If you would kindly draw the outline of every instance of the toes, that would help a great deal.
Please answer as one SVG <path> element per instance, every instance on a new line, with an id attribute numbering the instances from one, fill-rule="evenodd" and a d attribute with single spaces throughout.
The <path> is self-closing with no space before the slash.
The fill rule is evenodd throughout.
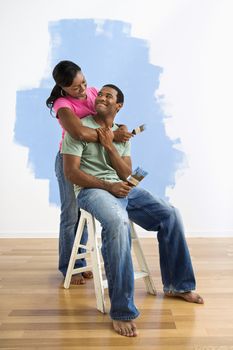
<path id="1" fill-rule="evenodd" d="M 120 327 L 118 330 L 117 328 L 117 333 L 121 335 L 122 335 L 122 329 Z"/>
<path id="2" fill-rule="evenodd" d="M 127 328 L 126 329 L 126 336 L 129 337 L 130 337 L 131 329 Z"/>
<path id="3" fill-rule="evenodd" d="M 130 323 L 132 322 L 127 322 L 121 321 L 117 322 L 113 320 L 113 327 L 114 329 L 119 335 L 129 337 L 133 337 L 137 336 L 137 330 L 135 324 Z"/>
<path id="4" fill-rule="evenodd" d="M 203 298 L 199 295 L 195 293 L 191 292 L 189 293 L 187 293 L 187 298 L 183 298 L 189 302 L 201 304 L 205 303 L 204 302 Z M 185 297 L 185 294 L 184 295 Z"/>
<path id="5" fill-rule="evenodd" d="M 88 279 L 92 279 L 93 278 L 93 274 L 92 271 L 85 271 L 87 272 L 83 272 L 82 274 L 84 278 Z"/>
<path id="6" fill-rule="evenodd" d="M 134 332 L 132 328 L 130 329 L 129 330 L 129 336 L 132 337 L 134 336 Z"/>
<path id="7" fill-rule="evenodd" d="M 132 332 L 134 337 L 138 335 L 138 332 L 136 327 L 133 323 L 132 328 Z"/>
<path id="8" fill-rule="evenodd" d="M 182 292 L 184 293 L 175 292 L 169 291 L 171 292 L 165 292 L 165 295 L 170 297 L 171 296 L 175 297 L 179 297 L 183 299 L 188 302 L 193 303 L 204 304 L 204 301 L 202 297 L 196 293 L 194 292 Z"/>
<path id="9" fill-rule="evenodd" d="M 127 334 L 126 329 L 124 328 L 121 329 L 121 334 L 122 336 L 126 336 Z"/>
<path id="10" fill-rule="evenodd" d="M 113 326 L 115 330 L 119 335 L 124 336 L 125 334 L 124 328 L 121 328 L 120 326 L 113 322 Z"/>
<path id="11" fill-rule="evenodd" d="M 204 304 L 204 301 L 202 297 L 198 295 L 197 297 L 197 301 L 195 301 L 199 304 Z"/>
<path id="12" fill-rule="evenodd" d="M 76 285 L 84 285 L 85 283 L 85 282 L 81 280 L 79 281 L 75 281 L 71 284 Z"/>
<path id="13" fill-rule="evenodd" d="M 76 280 L 76 284 L 78 285 L 82 285 L 86 283 L 84 279 L 82 278 L 78 280 Z"/>
<path id="14" fill-rule="evenodd" d="M 82 275 L 76 275 L 72 277 L 71 282 L 72 285 L 82 285 L 86 283 L 85 280 Z"/>

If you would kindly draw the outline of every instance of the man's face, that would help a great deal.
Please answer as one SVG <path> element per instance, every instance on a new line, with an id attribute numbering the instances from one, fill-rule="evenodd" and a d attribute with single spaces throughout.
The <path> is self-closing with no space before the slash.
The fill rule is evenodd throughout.
<path id="1" fill-rule="evenodd" d="M 86 97 L 86 87 L 87 85 L 86 80 L 82 72 L 78 72 L 73 80 L 72 84 L 68 87 L 62 87 L 62 88 L 66 93 L 72 97 L 79 99 L 85 99 Z"/>
<path id="2" fill-rule="evenodd" d="M 117 91 L 114 89 L 110 87 L 103 87 L 98 93 L 98 94 L 95 101 L 95 107 L 97 112 L 102 114 L 103 115 L 110 115 L 108 114 L 115 116 L 115 115 L 119 110 L 122 106 L 122 103 L 117 103 Z"/>

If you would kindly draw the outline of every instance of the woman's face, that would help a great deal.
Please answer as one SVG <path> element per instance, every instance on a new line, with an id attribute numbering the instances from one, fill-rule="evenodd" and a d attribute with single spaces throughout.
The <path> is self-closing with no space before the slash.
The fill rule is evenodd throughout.
<path id="1" fill-rule="evenodd" d="M 62 87 L 62 89 L 70 96 L 79 99 L 85 99 L 86 97 L 86 91 L 87 83 L 85 78 L 82 72 L 79 71 L 73 80 L 72 84 L 68 87 Z"/>

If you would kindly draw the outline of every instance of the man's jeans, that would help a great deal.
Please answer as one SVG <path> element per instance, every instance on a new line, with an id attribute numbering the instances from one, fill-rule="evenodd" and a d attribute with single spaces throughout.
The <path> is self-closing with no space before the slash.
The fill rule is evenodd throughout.
<path id="1" fill-rule="evenodd" d="M 63 168 L 63 161 L 62 154 L 58 152 L 55 163 L 55 171 L 59 186 L 60 197 L 61 207 L 60 222 L 59 241 L 59 269 L 65 277 L 73 245 L 80 214 L 74 192 L 73 184 L 66 180 L 64 175 Z M 86 266 L 86 261 L 83 259 L 76 261 L 75 267 L 81 267 Z M 87 231 L 85 228 L 82 238 L 81 243 L 85 245 L 87 240 Z M 81 253 L 83 250 L 78 251 Z"/>
<path id="2" fill-rule="evenodd" d="M 129 219 L 149 231 L 158 231 L 157 237 L 159 243 L 160 265 L 164 291 L 183 292 L 195 289 L 195 279 L 191 261 L 183 230 L 181 219 L 176 209 L 164 201 L 153 196 L 148 192 L 138 187 L 134 187 L 126 198 L 117 198 L 105 190 L 97 189 L 82 189 L 78 196 L 79 207 L 91 213 L 102 224 L 102 251 L 109 290 L 109 294 L 111 305 L 110 315 L 112 319 L 119 320 L 128 320 L 136 318 L 139 314 L 138 310 L 134 304 L 134 287 L 133 268 L 130 249 L 131 245 L 130 238 Z"/>

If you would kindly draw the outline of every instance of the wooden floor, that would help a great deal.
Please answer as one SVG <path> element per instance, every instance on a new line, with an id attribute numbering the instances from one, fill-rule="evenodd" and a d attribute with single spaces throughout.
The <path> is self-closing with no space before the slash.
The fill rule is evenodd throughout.
<path id="1" fill-rule="evenodd" d="M 136 305 L 141 310 L 141 315 L 137 321 L 140 334 L 137 338 L 125 338 L 114 333 L 111 326 L 111 322 L 108 315 L 103 315 L 96 310 L 93 281 L 88 281 L 85 286 L 73 287 L 68 290 L 63 289 L 61 276 L 57 271 L 57 239 L 0 239 L 0 349 L 23 349 L 27 350 L 42 349 L 64 349 L 121 350 L 126 349 L 149 350 L 220 350 L 233 349 L 233 238 L 193 238 L 188 240 L 197 279 L 197 289 L 205 299 L 205 305 L 190 304 L 181 300 L 163 296 L 158 261 L 158 251 L 155 240 L 148 238 L 142 241 L 147 258 L 158 292 L 156 297 L 146 294 L 142 280 L 136 281 L 135 296 Z"/>

